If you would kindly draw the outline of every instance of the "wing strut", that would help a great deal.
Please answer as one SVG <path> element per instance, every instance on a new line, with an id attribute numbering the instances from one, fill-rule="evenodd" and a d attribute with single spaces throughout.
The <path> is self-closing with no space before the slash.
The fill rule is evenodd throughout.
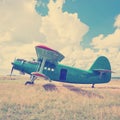
<path id="1" fill-rule="evenodd" d="M 34 84 L 34 82 L 37 78 L 38 77 L 44 77 L 45 79 L 45 76 L 42 76 L 45 74 L 42 74 L 46 60 L 46 58 L 44 56 L 43 58 L 40 69 L 38 72 L 32 72 L 31 75 L 30 80 L 32 81 L 27 81 L 25 84 L 25 85 L 30 84 Z M 39 63 L 39 65 L 40 65 L 40 64 Z"/>
<path id="2" fill-rule="evenodd" d="M 42 71 L 43 71 L 46 60 L 45 56 L 42 61 L 41 68 L 40 66 L 40 71 L 38 72 L 42 73 Z"/>
<path id="3" fill-rule="evenodd" d="M 64 57 L 62 54 L 57 51 L 47 47 L 43 45 L 39 45 L 35 47 L 38 59 L 39 64 L 38 68 L 36 72 L 32 72 L 31 75 L 31 81 L 26 82 L 25 85 L 30 84 L 34 84 L 35 79 L 38 77 L 42 77 L 46 79 L 49 79 L 49 76 L 45 76 L 47 75 L 43 74 L 43 70 L 46 63 L 46 61 L 50 63 L 55 65 L 63 59 Z"/>

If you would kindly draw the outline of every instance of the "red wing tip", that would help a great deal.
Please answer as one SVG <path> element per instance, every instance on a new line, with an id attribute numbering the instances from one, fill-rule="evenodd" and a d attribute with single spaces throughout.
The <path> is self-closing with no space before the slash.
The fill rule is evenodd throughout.
<path id="1" fill-rule="evenodd" d="M 36 47 L 38 48 L 45 49 L 45 50 L 57 52 L 57 51 L 46 46 L 42 45 L 37 45 Z"/>
<path id="2" fill-rule="evenodd" d="M 32 75 L 36 75 L 35 76 L 47 78 L 48 77 L 44 75 L 44 74 L 36 72 L 32 72 Z"/>

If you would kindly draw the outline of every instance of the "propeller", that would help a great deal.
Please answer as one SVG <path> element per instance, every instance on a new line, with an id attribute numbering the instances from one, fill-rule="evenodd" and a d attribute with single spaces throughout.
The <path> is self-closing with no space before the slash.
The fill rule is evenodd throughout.
<path id="1" fill-rule="evenodd" d="M 13 66 L 10 73 L 10 78 L 12 81 L 12 75 L 14 68 L 14 66 Z"/>
<path id="2" fill-rule="evenodd" d="M 12 64 L 12 68 L 10 73 L 10 77 L 11 77 L 14 69 L 14 62 L 10 63 Z M 15 62 L 16 58 L 16 56 L 14 60 Z"/>
<path id="3" fill-rule="evenodd" d="M 11 77 L 14 69 L 14 66 L 13 66 L 10 73 L 10 75 Z"/>

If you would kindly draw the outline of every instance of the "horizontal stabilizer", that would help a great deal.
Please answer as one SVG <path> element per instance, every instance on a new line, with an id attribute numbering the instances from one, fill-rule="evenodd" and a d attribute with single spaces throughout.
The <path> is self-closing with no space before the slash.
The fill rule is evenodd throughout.
<path id="1" fill-rule="evenodd" d="M 106 69 L 93 69 L 93 71 L 99 73 L 100 80 L 102 78 L 103 74 L 106 74 L 111 73 L 109 74 L 114 73 L 110 70 Z"/>
<path id="2" fill-rule="evenodd" d="M 50 78 L 45 75 L 45 74 L 37 72 L 32 72 L 31 74 L 37 77 L 41 77 L 45 79 L 49 79 Z"/>
<path id="3" fill-rule="evenodd" d="M 113 71 L 106 69 L 93 69 L 93 71 L 98 72 L 99 72 L 102 73 L 100 72 L 105 73 L 113 73 Z"/>

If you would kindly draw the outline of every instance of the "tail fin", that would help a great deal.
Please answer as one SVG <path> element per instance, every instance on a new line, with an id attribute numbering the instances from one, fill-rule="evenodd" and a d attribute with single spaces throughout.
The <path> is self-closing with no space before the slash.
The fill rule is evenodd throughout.
<path id="1" fill-rule="evenodd" d="M 111 72 L 112 74 L 110 62 L 109 61 L 106 57 L 102 56 L 98 57 L 97 59 L 93 64 L 89 70 L 94 72 L 95 73 L 96 73 L 100 76 L 98 77 L 104 81 L 102 82 L 109 82 L 111 78 Z"/>
<path id="2" fill-rule="evenodd" d="M 102 56 L 98 57 L 89 70 L 100 69 L 112 70 L 111 69 L 110 62 L 109 61 L 106 57 Z"/>

